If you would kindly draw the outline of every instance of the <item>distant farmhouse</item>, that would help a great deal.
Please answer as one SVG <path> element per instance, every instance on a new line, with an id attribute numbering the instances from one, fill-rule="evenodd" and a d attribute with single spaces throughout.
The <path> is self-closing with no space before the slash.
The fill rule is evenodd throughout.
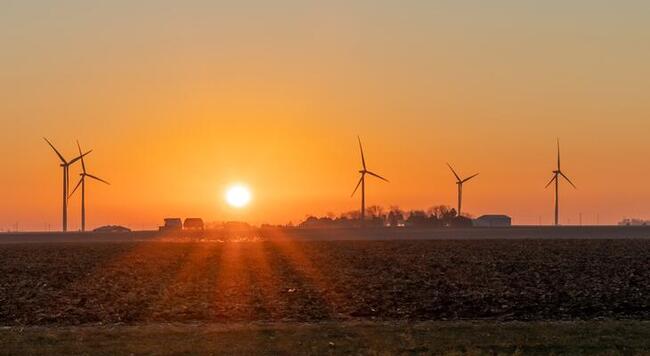
<path id="1" fill-rule="evenodd" d="M 182 218 L 164 218 L 164 225 L 159 227 L 159 231 L 164 232 L 172 232 L 186 230 L 204 230 L 204 221 L 200 218 L 186 218 L 183 223 Z"/>
<path id="2" fill-rule="evenodd" d="M 179 218 L 165 218 L 164 221 L 164 225 L 159 227 L 159 231 L 163 232 L 178 231 L 182 230 L 183 224 L 182 225 L 182 220 Z"/>
<path id="3" fill-rule="evenodd" d="M 200 218 L 186 218 L 184 222 L 183 227 L 185 230 L 204 230 L 204 223 L 202 219 Z"/>
<path id="4" fill-rule="evenodd" d="M 473 220 L 473 226 L 480 227 L 507 227 L 512 225 L 511 221 L 511 217 L 504 215 L 483 215 Z"/>

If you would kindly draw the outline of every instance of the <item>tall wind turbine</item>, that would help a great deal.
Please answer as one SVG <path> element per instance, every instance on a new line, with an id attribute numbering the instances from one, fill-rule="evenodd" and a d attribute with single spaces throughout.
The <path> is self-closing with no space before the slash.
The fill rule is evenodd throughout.
<path id="1" fill-rule="evenodd" d="M 574 189 L 578 189 L 565 174 L 561 171 L 560 160 L 560 153 L 559 138 L 557 141 L 557 169 L 553 171 L 553 176 L 545 188 L 547 188 L 551 183 L 555 182 L 555 219 L 554 221 L 556 226 L 559 225 L 559 176 L 563 177 Z"/>
<path id="2" fill-rule="evenodd" d="M 462 192 L 463 184 L 468 181 L 477 176 L 480 173 L 477 173 L 464 179 L 461 179 L 460 177 L 455 171 L 449 163 L 447 163 L 448 166 L 454 175 L 456 179 L 456 183 L 458 187 L 458 207 L 457 216 L 461 216 L 462 198 Z"/>
<path id="3" fill-rule="evenodd" d="M 87 173 L 81 149 L 78 140 L 77 143 L 81 159 L 82 169 L 82 173 L 80 173 L 80 178 L 77 184 L 69 196 L 70 197 L 75 193 L 77 189 L 81 186 L 81 231 L 84 232 L 85 230 L 85 184 L 86 178 L 90 178 L 104 183 L 110 186 L 110 183 L 102 179 L 91 174 Z"/>
<path id="4" fill-rule="evenodd" d="M 63 232 L 67 232 L 67 204 L 68 200 L 69 180 L 69 167 L 74 163 L 79 160 L 84 156 L 92 152 L 92 150 L 85 153 L 77 157 L 70 161 L 67 161 L 48 139 L 44 137 L 44 139 L 57 155 L 61 161 L 60 165 L 63 171 L 63 203 L 62 224 L 62 228 Z"/>
<path id="5" fill-rule="evenodd" d="M 354 190 L 351 195 L 353 197 L 355 193 L 361 185 L 361 222 L 363 226 L 365 219 L 365 180 L 366 174 L 373 176 L 382 180 L 386 182 L 390 182 L 388 180 L 381 176 L 368 170 L 367 170 L 362 146 L 359 136 L 358 139 L 360 151 L 362 164 L 362 169 L 358 171 L 361 175 L 360 179 Z"/>

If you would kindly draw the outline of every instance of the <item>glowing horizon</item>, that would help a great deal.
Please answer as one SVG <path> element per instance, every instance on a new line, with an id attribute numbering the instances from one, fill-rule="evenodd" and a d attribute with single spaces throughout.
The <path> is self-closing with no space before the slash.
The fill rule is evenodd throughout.
<path id="1" fill-rule="evenodd" d="M 650 219 L 650 169 L 644 162 L 650 151 L 646 135 L 650 128 L 650 80 L 647 15 L 650 4 L 629 0 L 612 5 L 601 1 L 568 1 L 561 4 L 508 1 L 495 3 L 419 2 L 405 3 L 336 1 L 312 5 L 297 1 L 224 3 L 150 1 L 95 4 L 70 0 L 53 5 L 42 1 L 12 2 L 0 14 L 0 91 L 2 95 L 0 151 L 5 158 L 0 183 L 0 230 L 13 229 L 17 222 L 20 230 L 61 229 L 61 176 L 57 158 L 41 137 L 46 135 L 67 159 L 75 156 L 77 138 L 85 149 L 93 149 L 86 161 L 89 171 L 111 182 L 110 186 L 88 184 L 86 200 L 87 228 L 115 223 L 133 228 L 156 228 L 164 217 L 201 217 L 207 221 L 244 220 L 256 224 L 298 222 L 308 215 L 323 215 L 359 209 L 359 197 L 349 197 L 357 181 L 360 164 L 356 135 L 362 136 L 367 164 L 392 182 L 367 181 L 367 205 L 398 206 L 403 209 L 425 209 L 433 205 L 456 205 L 456 181 L 445 163 L 450 161 L 461 176 L 482 172 L 463 188 L 463 211 L 475 215 L 498 213 L 511 215 L 515 224 L 551 224 L 553 217 L 553 191 L 544 187 L 555 168 L 555 139 L 561 138 L 562 168 L 579 188 L 561 187 L 560 223 L 577 223 L 582 212 L 583 224 L 613 224 L 627 216 Z M 244 209 L 232 208 L 222 197 L 232 182 L 245 182 L 254 192 L 254 201 Z M 79 228 L 79 198 L 72 197 L 68 213 L 70 231 Z M 80 167 L 75 164 L 69 177 L 75 182 Z"/>

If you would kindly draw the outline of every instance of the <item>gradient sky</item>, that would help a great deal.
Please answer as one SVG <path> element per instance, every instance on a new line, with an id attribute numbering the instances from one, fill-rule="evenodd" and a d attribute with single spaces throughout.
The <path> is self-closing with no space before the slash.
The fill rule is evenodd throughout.
<path id="1" fill-rule="evenodd" d="M 552 223 L 553 191 L 544 189 L 554 167 L 555 137 L 562 139 L 563 168 L 579 189 L 562 186 L 561 223 L 576 223 L 581 212 L 585 223 L 614 223 L 624 217 L 650 218 L 650 25 L 649 1 L 229 1 L 3 1 L 0 13 L 0 155 L 4 158 L 0 178 L 0 228 L 60 229 L 60 171 L 56 157 L 40 138 L 45 135 L 69 157 L 75 153 L 74 139 L 95 150 L 88 158 L 89 171 L 110 181 L 112 185 L 89 184 L 87 200 L 88 225 L 121 224 L 136 228 L 157 226 L 165 216 L 199 216 L 209 221 L 246 220 L 255 223 L 294 223 L 308 215 L 357 209 L 359 198 L 350 198 L 360 164 L 356 139 L 358 133 L 364 142 L 369 168 L 391 179 L 390 185 L 369 179 L 367 203 L 406 208 L 426 208 L 435 204 L 455 204 L 456 186 L 444 162 L 450 161 L 461 174 L 482 173 L 465 187 L 464 210 L 472 214 L 507 213 L 519 224 Z M 250 207 L 238 211 L 223 204 L 223 191 L 232 182 L 245 182 L 253 189 L 254 199 Z M 70 229 L 79 228 L 79 197 L 70 202 Z"/>

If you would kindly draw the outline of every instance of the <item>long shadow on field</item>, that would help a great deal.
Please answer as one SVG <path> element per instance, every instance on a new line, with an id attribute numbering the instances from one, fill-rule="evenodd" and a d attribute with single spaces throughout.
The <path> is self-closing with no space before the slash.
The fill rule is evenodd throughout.
<path id="1" fill-rule="evenodd" d="M 250 276 L 246 270 L 247 266 L 244 263 L 244 252 L 245 243 L 234 242 L 223 244 L 223 252 L 219 261 L 218 276 L 212 299 L 213 311 L 213 319 L 222 321 L 245 320 L 249 320 L 254 317 L 254 313 L 251 309 L 251 302 L 252 298 L 250 286 Z"/>
<path id="2" fill-rule="evenodd" d="M 247 267 L 248 278 L 252 292 L 252 308 L 257 320 L 281 320 L 287 317 L 286 313 L 288 302 L 288 288 L 285 287 L 282 277 L 274 267 L 269 263 L 268 246 L 265 242 L 246 243 L 247 249 L 243 262 Z"/>
<path id="3" fill-rule="evenodd" d="M 126 246 L 113 246 L 88 244 L 48 243 L 35 243 L 31 244 L 9 244 L 0 246 L 0 324 L 43 324 L 60 322 L 78 307 L 86 302 L 85 296 L 74 288 L 91 275 L 101 266 L 127 250 Z"/>
<path id="4" fill-rule="evenodd" d="M 378 320 L 503 319 L 510 320 L 568 320 L 603 318 L 647 320 L 650 316 L 650 269 L 648 263 L 650 240 L 572 240 L 380 241 L 301 242 L 287 239 L 265 242 L 229 242 L 225 243 L 185 242 L 144 242 L 0 245 L 0 325 L 31 325 L 165 321 L 343 320 L 352 318 Z"/>
<path id="5" fill-rule="evenodd" d="M 339 288 L 344 275 L 333 269 L 321 270 L 325 266 L 330 267 L 335 266 L 337 261 L 333 261 L 334 254 L 323 256 L 314 251 L 306 248 L 321 245 L 312 243 L 299 242 L 282 236 L 275 236 L 267 245 L 273 256 L 273 260 L 277 262 L 277 267 L 281 276 L 287 276 L 296 287 L 288 287 L 294 294 L 290 297 L 305 310 L 297 311 L 297 315 L 311 319 L 321 320 L 326 319 L 337 320 L 350 318 L 349 316 L 341 312 L 349 302 Z M 321 265 L 314 263 L 314 259 L 326 263 Z M 331 248 L 325 250 L 321 249 L 320 252 L 327 251 L 331 252 L 335 249 Z"/>
<path id="6" fill-rule="evenodd" d="M 164 294 L 174 277 L 190 257 L 190 246 L 186 244 L 162 243 L 153 241 L 134 244 L 123 250 L 111 259 L 96 265 L 94 269 L 84 274 L 83 278 L 72 283 L 59 293 L 52 296 L 51 302 L 44 307 L 54 312 L 47 318 L 35 321 L 39 323 L 60 323 L 71 324 L 101 322 L 105 323 L 142 321 L 151 315 L 154 304 Z M 108 244 L 104 247 L 109 249 L 114 245 Z"/>
<path id="7" fill-rule="evenodd" d="M 159 299 L 152 304 L 151 313 L 146 319 L 158 321 L 185 321 L 206 320 L 210 319 L 210 312 L 213 307 L 212 298 L 217 287 L 220 263 L 224 248 L 223 244 L 194 242 L 189 244 L 190 249 L 186 260 L 174 277 L 165 288 Z"/>

